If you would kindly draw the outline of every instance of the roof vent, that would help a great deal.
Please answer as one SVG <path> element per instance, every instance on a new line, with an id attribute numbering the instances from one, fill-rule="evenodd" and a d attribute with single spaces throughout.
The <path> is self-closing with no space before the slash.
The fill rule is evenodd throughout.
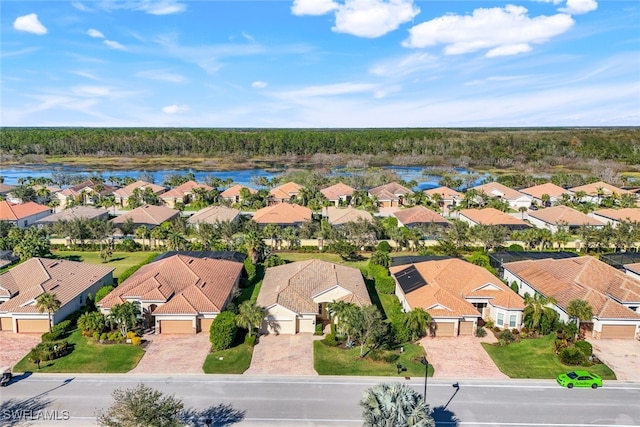
<path id="1" fill-rule="evenodd" d="M 60 263 L 56 262 L 52 264 L 48 267 L 51 268 L 52 268 L 58 265 Z"/>

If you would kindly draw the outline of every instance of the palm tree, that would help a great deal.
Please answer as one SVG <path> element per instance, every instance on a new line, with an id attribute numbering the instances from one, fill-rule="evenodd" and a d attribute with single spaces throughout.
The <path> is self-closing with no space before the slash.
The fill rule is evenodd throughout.
<path id="1" fill-rule="evenodd" d="M 343 334 L 347 334 L 349 330 L 348 325 L 351 320 L 353 316 L 354 311 L 356 308 L 355 304 L 342 301 L 334 301 L 329 303 L 328 303 L 327 307 L 329 314 L 334 322 L 337 326 L 340 333 Z M 350 337 L 348 336 L 348 341 L 351 341 Z"/>
<path id="2" fill-rule="evenodd" d="M 408 385 L 396 382 L 397 383 L 382 383 L 365 390 L 362 399 L 359 403 L 362 408 L 363 427 L 435 427 L 435 422 L 430 413 L 429 405 L 424 400 L 422 396 Z"/>
<path id="3" fill-rule="evenodd" d="M 240 304 L 239 308 L 239 312 L 236 318 L 236 324 L 240 327 L 248 330 L 249 336 L 253 336 L 254 329 L 259 327 L 265 315 L 265 309 L 249 300 Z"/>
<path id="4" fill-rule="evenodd" d="M 249 231 L 244 237 L 244 245 L 251 260 L 254 265 L 258 263 L 261 259 L 263 255 L 266 246 L 262 237 L 258 233 L 254 231 Z"/>
<path id="5" fill-rule="evenodd" d="M 56 295 L 46 292 L 37 297 L 36 302 L 36 306 L 40 314 L 47 310 L 49 321 L 49 330 L 51 333 L 52 327 L 52 313 L 58 310 L 61 306 L 61 302 L 57 299 Z"/>
<path id="6" fill-rule="evenodd" d="M 123 338 L 126 338 L 127 332 L 138 324 L 141 312 L 139 303 L 136 301 L 134 302 L 128 301 L 121 304 L 115 304 L 110 310 L 109 321 L 119 329 Z"/>
<path id="7" fill-rule="evenodd" d="M 145 240 L 146 238 L 150 238 L 150 231 L 148 227 L 144 225 L 141 225 L 135 229 L 135 237 L 141 239 L 142 241 L 142 247 L 144 251 L 145 249 Z M 150 246 L 150 241 L 149 244 Z"/>
<path id="8" fill-rule="evenodd" d="M 548 324 L 557 318 L 557 313 L 548 305 L 553 305 L 558 302 L 552 297 L 547 297 L 537 293 L 531 296 L 527 293 L 524 297 L 524 301 L 525 307 L 523 311 L 523 315 L 524 325 L 531 330 L 538 331 L 544 334 L 550 332 Z"/>
<path id="9" fill-rule="evenodd" d="M 431 323 L 432 319 L 430 315 L 427 311 L 422 308 L 418 307 L 413 309 L 405 314 L 403 321 L 409 333 L 410 339 L 413 341 L 415 341 L 422 337 L 426 334 L 427 329 Z"/>
<path id="10" fill-rule="evenodd" d="M 567 306 L 567 314 L 572 317 L 576 318 L 577 327 L 579 331 L 580 325 L 580 321 L 590 322 L 593 317 L 593 310 L 591 306 L 587 301 L 580 299 L 571 300 Z"/>

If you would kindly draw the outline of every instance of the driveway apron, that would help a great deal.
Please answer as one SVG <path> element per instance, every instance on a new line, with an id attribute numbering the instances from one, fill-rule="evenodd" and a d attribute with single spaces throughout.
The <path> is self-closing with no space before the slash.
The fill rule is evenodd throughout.
<path id="1" fill-rule="evenodd" d="M 592 339 L 587 340 L 592 344 L 594 354 L 614 371 L 618 380 L 640 381 L 640 341 L 636 340 L 622 339 L 602 339 L 600 340 Z"/>
<path id="2" fill-rule="evenodd" d="M 128 372 L 138 374 L 203 374 L 202 368 L 210 349 L 210 345 L 207 333 L 193 334 L 171 334 L 149 335 L 142 338 L 151 340 L 151 342 L 137 366 Z"/>
<path id="3" fill-rule="evenodd" d="M 9 331 L 0 331 L 0 367 L 9 366 L 13 367 L 18 362 L 34 347 L 41 342 L 41 334 L 20 334 Z"/>
<path id="4" fill-rule="evenodd" d="M 250 367 L 245 373 L 245 375 L 318 375 L 314 369 L 313 356 L 313 347 L 314 335 L 301 333 L 294 335 L 264 335 L 259 338 L 258 344 L 254 347 L 252 359 Z"/>

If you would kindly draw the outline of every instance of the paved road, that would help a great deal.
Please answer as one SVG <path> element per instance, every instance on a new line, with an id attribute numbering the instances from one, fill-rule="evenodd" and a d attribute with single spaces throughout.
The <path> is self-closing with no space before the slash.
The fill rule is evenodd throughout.
<path id="1" fill-rule="evenodd" d="M 95 409 L 109 406 L 111 390 L 118 387 L 132 387 L 141 382 L 165 392 L 172 393 L 183 399 L 186 406 L 213 417 L 224 415 L 228 421 L 214 425 L 225 426 L 354 426 L 361 425 L 358 401 L 364 389 L 383 380 L 394 380 L 406 382 L 422 393 L 423 381 L 419 379 L 407 380 L 398 378 L 310 377 L 241 377 L 202 375 L 167 376 L 135 375 L 84 375 L 40 374 L 23 379 L 1 390 L 0 425 L 15 426 L 21 414 L 33 421 L 32 425 L 61 426 L 93 426 Z M 507 427 L 548 426 L 640 426 L 640 383 L 624 382 L 606 382 L 603 389 L 563 389 L 550 380 L 522 380 L 512 381 L 490 380 L 460 381 L 458 391 L 448 381 L 429 379 L 427 397 L 434 411 L 438 426 L 503 426 Z M 42 420 L 43 414 L 60 420 Z"/>

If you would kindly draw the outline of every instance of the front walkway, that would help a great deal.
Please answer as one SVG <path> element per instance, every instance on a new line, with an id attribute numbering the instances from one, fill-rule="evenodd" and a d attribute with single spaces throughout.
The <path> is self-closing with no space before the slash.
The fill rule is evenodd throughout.
<path id="1" fill-rule="evenodd" d="M 492 333 L 488 333 L 486 337 L 480 338 L 472 336 L 444 337 L 425 337 L 420 341 L 425 349 L 429 362 L 434 368 L 434 378 L 450 378 L 454 380 L 467 379 L 508 379 L 508 376 L 500 371 L 482 346 L 480 342 L 491 342 L 496 339 Z"/>
<path id="2" fill-rule="evenodd" d="M 41 342 L 41 334 L 33 334 L 15 333 L 11 331 L 0 331 L 0 367 L 10 366 L 12 367 L 29 353 L 31 349 Z"/>
<path id="3" fill-rule="evenodd" d="M 197 334 L 171 334 L 145 335 L 143 338 L 151 341 L 138 365 L 128 372 L 138 374 L 203 374 L 202 368 L 210 349 L 209 335 L 205 333 Z"/>
<path id="4" fill-rule="evenodd" d="M 258 344 L 254 347 L 252 359 L 250 367 L 244 374 L 251 375 L 318 375 L 314 368 L 314 350 L 313 345 L 314 339 L 314 335 L 307 333 L 300 333 L 295 335 L 274 334 L 264 335 L 259 338 Z"/>

